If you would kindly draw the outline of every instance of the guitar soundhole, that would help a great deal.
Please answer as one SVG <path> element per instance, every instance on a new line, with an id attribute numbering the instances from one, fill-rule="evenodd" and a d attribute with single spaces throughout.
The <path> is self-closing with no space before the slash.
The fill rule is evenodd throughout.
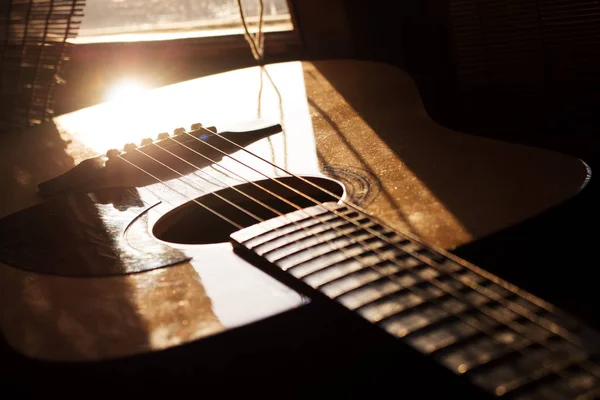
<path id="1" fill-rule="evenodd" d="M 253 225 L 261 221 L 294 211 L 299 207 L 303 208 L 315 205 L 314 199 L 320 203 L 330 201 L 337 201 L 337 199 L 312 185 L 300 179 L 292 177 L 282 177 L 275 180 L 268 180 L 256 181 L 256 185 L 248 183 L 217 191 L 198 198 L 172 210 L 157 221 L 153 228 L 153 233 L 157 238 L 171 243 L 190 244 L 206 244 L 227 242 L 231 233 L 236 232 L 237 228 L 216 214 L 217 213 L 244 227 Z M 344 193 L 344 188 L 339 182 L 325 178 L 309 177 L 303 177 L 310 182 L 340 198 Z"/>

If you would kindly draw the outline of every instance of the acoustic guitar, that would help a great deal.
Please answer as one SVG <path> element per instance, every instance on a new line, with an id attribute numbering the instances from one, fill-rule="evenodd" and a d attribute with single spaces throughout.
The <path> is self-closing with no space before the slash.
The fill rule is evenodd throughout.
<path id="1" fill-rule="evenodd" d="M 151 394 L 160 386 L 172 392 L 188 385 L 203 394 L 290 397 L 374 397 L 402 393 L 406 398 L 475 397 L 587 399 L 598 395 L 600 368 L 596 361 L 599 334 L 544 301 L 451 254 L 450 250 L 531 218 L 577 194 L 590 177 L 582 161 L 553 152 L 461 134 L 439 126 L 427 116 L 412 78 L 402 71 L 384 64 L 354 61 L 286 62 L 224 73 L 149 91 L 138 97 L 103 104 L 55 118 L 54 123 L 3 136 L 0 211 L 0 329 L 11 350 L 5 350 L 5 379 L 20 393 L 43 395 L 53 391 L 93 396 L 108 388 L 116 396 L 127 389 Z"/>

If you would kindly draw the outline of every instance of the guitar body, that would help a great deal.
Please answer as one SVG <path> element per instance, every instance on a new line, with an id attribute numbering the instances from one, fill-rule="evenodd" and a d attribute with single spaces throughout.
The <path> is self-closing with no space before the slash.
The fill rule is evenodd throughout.
<path id="1" fill-rule="evenodd" d="M 24 357 L 19 365 L 80 373 L 119 370 L 122 376 L 143 379 L 147 365 L 153 365 L 150 376 L 185 376 L 196 380 L 245 374 L 249 382 L 261 374 L 251 370 L 254 360 L 287 385 L 296 381 L 273 365 L 286 348 L 296 349 L 296 355 L 281 358 L 280 365 L 296 373 L 330 358 L 316 352 L 328 348 L 336 368 L 345 363 L 344 346 L 355 341 L 338 337 L 345 328 L 359 336 L 372 331 L 329 304 L 278 281 L 234 253 L 227 239 L 232 227 L 189 200 L 195 199 L 234 219 L 240 213 L 209 193 L 223 194 L 242 207 L 245 203 L 226 187 L 253 188 L 252 182 L 268 186 L 274 177 L 293 186 L 298 183 L 272 164 L 304 177 L 354 203 L 397 230 L 407 232 L 443 249 L 449 250 L 535 216 L 577 194 L 590 175 L 582 161 L 553 152 L 461 134 L 439 126 L 428 118 L 411 77 L 388 65 L 354 61 L 287 63 L 235 71 L 169 86 L 124 103 L 108 103 L 56 118 L 54 123 L 3 137 L 0 184 L 6 194 L 0 201 L 0 328 L 9 346 Z M 45 199 L 36 191 L 37 185 L 67 171 L 88 158 L 159 133 L 198 122 L 218 126 L 258 119 L 280 122 L 284 130 L 250 142 L 243 150 L 234 151 L 197 170 L 159 181 L 114 181 L 85 191 L 73 190 Z M 392 358 L 386 349 L 394 341 L 374 331 L 374 343 L 352 349 L 359 357 L 349 364 L 371 372 L 371 382 L 379 382 Z M 364 366 L 373 353 L 379 361 L 390 358 L 372 370 Z M 203 377 L 191 377 L 200 367 Z M 194 365 L 184 373 L 181 364 Z M 302 361 L 298 353 L 312 354 Z M 321 376 L 312 382 L 327 381 Z"/>

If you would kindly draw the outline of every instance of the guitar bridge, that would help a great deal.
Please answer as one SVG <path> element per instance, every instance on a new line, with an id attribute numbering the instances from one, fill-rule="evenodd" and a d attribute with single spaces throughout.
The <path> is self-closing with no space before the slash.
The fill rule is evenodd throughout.
<path id="1" fill-rule="evenodd" d="M 148 178 L 147 174 L 141 173 L 134 166 L 150 173 L 160 180 L 166 180 L 176 177 L 173 172 L 158 163 L 167 164 L 172 161 L 170 155 L 180 147 L 184 147 L 192 151 L 202 149 L 202 153 L 212 160 L 219 161 L 224 155 L 202 143 L 217 147 L 228 154 L 272 134 L 281 132 L 282 128 L 280 124 L 270 123 L 258 120 L 228 127 L 221 132 L 214 127 L 205 127 L 198 123 L 192 125 L 190 131 L 180 128 L 175 129 L 173 135 L 166 133 L 159 134 L 156 140 L 144 139 L 139 146 L 132 143 L 126 144 L 122 150 L 111 149 L 104 155 L 85 160 L 65 173 L 38 185 L 39 192 L 44 198 L 70 192 L 90 191 L 107 187 L 144 186 L 155 182 L 154 178 Z M 197 169 L 208 165 L 205 157 L 204 162 L 193 161 Z M 228 140 L 216 140 L 221 137 Z M 193 171 L 181 170 L 185 173 Z"/>

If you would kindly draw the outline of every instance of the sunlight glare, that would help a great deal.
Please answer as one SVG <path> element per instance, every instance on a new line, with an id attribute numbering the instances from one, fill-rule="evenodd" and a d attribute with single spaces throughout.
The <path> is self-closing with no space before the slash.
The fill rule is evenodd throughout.
<path id="1" fill-rule="evenodd" d="M 105 100 L 109 102 L 117 102 L 121 103 L 130 101 L 141 95 L 146 89 L 139 83 L 135 81 L 129 80 L 123 80 L 111 88 L 106 95 Z"/>
<path id="2" fill-rule="evenodd" d="M 104 106 L 109 113 L 110 117 L 107 128 L 103 133 L 103 137 L 118 137 L 124 140 L 123 144 L 129 142 L 139 143 L 138 136 L 142 127 L 140 121 L 144 121 L 149 112 L 148 109 L 147 95 L 148 91 L 144 85 L 135 80 L 129 79 L 124 79 L 114 85 L 107 93 L 105 97 L 106 102 Z M 145 133 L 146 136 L 154 130 Z"/>

